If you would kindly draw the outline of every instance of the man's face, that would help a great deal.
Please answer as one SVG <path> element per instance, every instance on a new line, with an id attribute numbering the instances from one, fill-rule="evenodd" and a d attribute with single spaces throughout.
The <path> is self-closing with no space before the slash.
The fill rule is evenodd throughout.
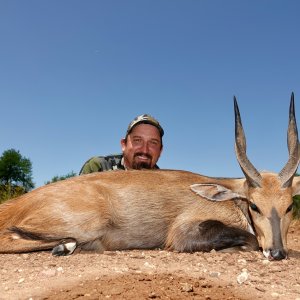
<path id="1" fill-rule="evenodd" d="M 124 163 L 126 168 L 136 169 L 140 169 L 145 168 L 150 169 L 154 167 L 158 160 L 162 151 L 162 144 L 161 137 L 159 131 L 155 126 L 148 124 L 137 124 L 132 130 L 128 136 L 126 142 L 124 138 L 121 141 L 121 145 L 124 158 Z"/>

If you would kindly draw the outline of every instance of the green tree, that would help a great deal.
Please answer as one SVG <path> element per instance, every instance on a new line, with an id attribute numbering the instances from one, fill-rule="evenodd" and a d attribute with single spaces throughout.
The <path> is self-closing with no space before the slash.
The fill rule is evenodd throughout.
<path id="1" fill-rule="evenodd" d="M 73 171 L 71 171 L 71 172 L 67 174 L 62 176 L 58 176 L 58 175 L 53 177 L 51 180 L 52 181 L 48 181 L 44 184 L 48 184 L 63 180 L 68 179 L 66 178 L 70 178 L 78 175 Z"/>
<path id="2" fill-rule="evenodd" d="M 22 156 L 19 151 L 17 151 L 14 149 L 10 149 L 5 151 L 0 158 L 0 179 L 1 189 L 5 191 L 4 200 L 8 199 L 14 196 L 27 192 L 35 187 L 32 178 L 32 164 L 30 160 Z M 3 200 L 3 193 L 2 198 Z"/>
<path id="3" fill-rule="evenodd" d="M 300 195 L 295 195 L 293 198 L 294 207 L 293 208 L 293 215 L 294 219 L 300 219 Z M 299 176 L 298 172 L 297 174 L 296 172 L 295 176 Z"/>

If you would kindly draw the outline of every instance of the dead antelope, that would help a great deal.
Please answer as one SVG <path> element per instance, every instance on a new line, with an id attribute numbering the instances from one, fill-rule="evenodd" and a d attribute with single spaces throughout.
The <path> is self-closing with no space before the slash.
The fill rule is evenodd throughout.
<path id="1" fill-rule="evenodd" d="M 0 253 L 18 253 L 52 249 L 53 255 L 69 255 L 77 249 L 100 251 L 108 250 L 164 248 L 184 252 L 222 250 L 228 248 L 250 250 L 258 250 L 260 245 L 265 256 L 271 259 L 279 260 L 287 257 L 287 233 L 292 215 L 292 196 L 299 193 L 299 179 L 294 177 L 299 162 L 298 139 L 294 105 L 294 98 L 292 93 L 289 118 L 288 137 L 289 160 L 279 174 L 262 172 L 258 172 L 246 156 L 246 143 L 237 102 L 234 100 L 236 133 L 235 144 L 237 159 L 246 178 L 239 179 L 213 178 L 184 171 L 168 170 L 146 171 L 120 171 L 97 173 L 76 177 L 39 188 L 20 197 L 0 205 Z"/>

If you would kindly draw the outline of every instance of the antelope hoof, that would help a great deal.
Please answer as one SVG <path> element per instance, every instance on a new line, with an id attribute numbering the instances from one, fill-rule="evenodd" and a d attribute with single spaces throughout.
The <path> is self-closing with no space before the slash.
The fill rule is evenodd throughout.
<path id="1" fill-rule="evenodd" d="M 52 249 L 52 255 L 55 256 L 65 256 L 70 255 L 73 253 L 77 246 L 77 244 L 75 240 L 69 240 L 67 241 L 63 241 Z"/>

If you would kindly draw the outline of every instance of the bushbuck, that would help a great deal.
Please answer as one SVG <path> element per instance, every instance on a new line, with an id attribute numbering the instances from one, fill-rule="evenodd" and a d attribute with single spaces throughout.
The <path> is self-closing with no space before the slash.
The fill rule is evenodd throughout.
<path id="1" fill-rule="evenodd" d="M 295 175 L 299 162 L 298 137 L 294 104 L 294 97 L 292 93 L 290 105 L 288 135 L 289 160 L 279 174 L 268 172 L 258 172 L 248 159 L 246 153 L 246 142 L 236 99 L 234 97 L 235 119 L 235 144 L 236 156 L 245 178 L 214 178 L 179 170 L 138 170 L 95 173 L 76 177 L 38 188 L 20 197 L 8 201 L 0 206 L 0 253 L 19 253 L 46 250 L 52 250 L 53 255 L 70 255 L 77 249 L 98 251 L 113 250 L 162 248 L 182 252 L 221 250 L 258 250 L 260 246 L 264 254 L 270 260 L 280 260 L 287 257 L 287 232 L 292 216 L 292 196 L 299 193 L 299 180 Z"/>

